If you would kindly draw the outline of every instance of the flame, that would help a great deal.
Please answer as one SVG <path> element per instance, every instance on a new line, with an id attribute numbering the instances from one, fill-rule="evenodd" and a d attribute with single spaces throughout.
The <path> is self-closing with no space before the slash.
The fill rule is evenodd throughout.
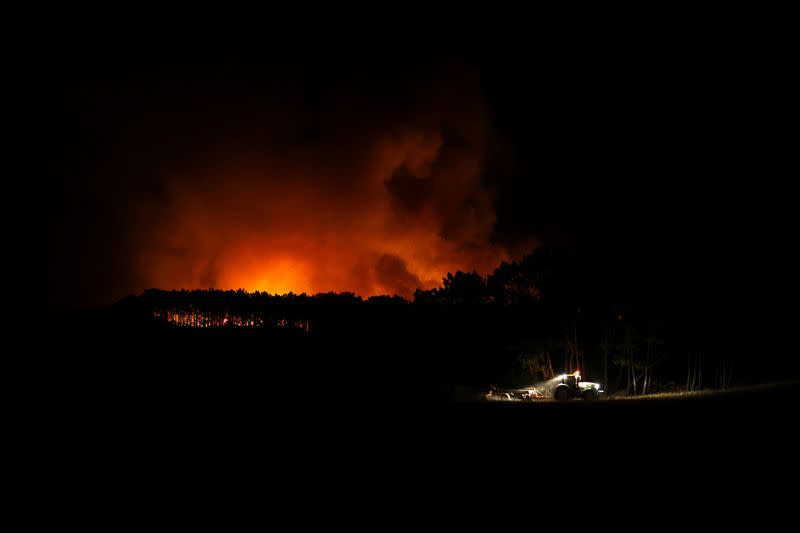
<path id="1" fill-rule="evenodd" d="M 291 108 L 291 99 L 279 91 L 221 100 L 227 109 L 186 108 L 185 95 L 199 89 L 213 93 L 213 82 L 178 88 L 172 96 L 168 86 L 153 85 L 154 94 L 147 96 L 147 88 L 136 87 L 135 98 L 118 97 L 120 101 L 142 102 L 142 110 L 129 120 L 133 125 L 113 138 L 127 155 L 111 163 L 107 188 L 126 204 L 111 237 L 128 260 L 116 274 L 122 295 L 148 288 L 228 288 L 283 294 L 351 291 L 359 295 L 396 294 L 411 299 L 415 290 L 437 287 L 448 272 L 474 270 L 486 276 L 501 262 L 521 256 L 491 240 L 495 219 L 492 191 L 485 181 L 490 148 L 496 145 L 477 75 L 456 71 L 435 74 L 436 79 L 408 76 L 409 87 L 372 87 L 373 80 L 350 80 L 341 88 L 331 88 L 328 113 L 309 118 L 306 107 Z M 125 120 L 116 119 L 112 128 L 125 128 Z M 530 252 L 528 242 L 518 250 Z"/>
<path id="2" fill-rule="evenodd" d="M 259 291 L 274 294 L 286 294 L 290 292 L 312 292 L 305 289 L 311 287 L 310 279 L 309 266 L 302 258 L 284 257 L 277 258 L 266 258 L 262 261 L 255 261 L 248 265 L 244 263 L 240 269 L 227 271 L 220 278 L 220 283 L 226 287 L 240 287 L 250 291 Z"/>

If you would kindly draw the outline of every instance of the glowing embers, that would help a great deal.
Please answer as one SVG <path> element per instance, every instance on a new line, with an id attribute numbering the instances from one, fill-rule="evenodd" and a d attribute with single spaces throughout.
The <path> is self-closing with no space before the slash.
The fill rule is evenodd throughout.
<path id="1" fill-rule="evenodd" d="M 264 317 L 256 315 L 244 316 L 228 313 L 213 313 L 191 309 L 185 310 L 168 309 L 164 310 L 154 310 L 152 314 L 154 319 L 166 322 L 177 326 L 201 328 L 218 327 L 266 327 L 299 329 L 309 333 L 311 329 L 311 321 L 300 319 L 289 320 L 285 318 L 276 319 L 271 317 Z"/>

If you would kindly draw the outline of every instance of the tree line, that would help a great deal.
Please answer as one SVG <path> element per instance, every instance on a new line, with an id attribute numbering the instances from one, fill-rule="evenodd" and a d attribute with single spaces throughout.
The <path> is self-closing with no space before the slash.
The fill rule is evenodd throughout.
<path id="1" fill-rule="evenodd" d="M 358 337 L 368 328 L 391 337 L 402 329 L 422 346 L 452 352 L 445 359 L 453 381 L 480 387 L 491 381 L 520 386 L 547 378 L 548 374 L 579 370 L 611 391 L 638 395 L 663 390 L 697 390 L 706 387 L 725 388 L 733 385 L 746 365 L 714 312 L 678 294 L 673 300 L 639 298 L 625 289 L 624 276 L 612 280 L 602 268 L 592 272 L 592 265 L 573 257 L 548 250 L 536 250 L 519 261 L 501 263 L 489 276 L 459 271 L 447 274 L 440 287 L 427 290 L 418 289 L 410 301 L 395 295 L 363 298 L 350 292 L 280 295 L 242 290 L 148 290 L 128 300 L 152 318 L 183 326 L 204 327 L 236 326 L 286 328 Z"/>

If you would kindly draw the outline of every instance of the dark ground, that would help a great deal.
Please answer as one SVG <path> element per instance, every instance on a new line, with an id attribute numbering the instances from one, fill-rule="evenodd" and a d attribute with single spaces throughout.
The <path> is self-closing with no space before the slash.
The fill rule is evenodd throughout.
<path id="1" fill-rule="evenodd" d="M 555 404 L 452 403 L 402 386 L 402 380 L 383 380 L 388 367 L 376 370 L 370 383 L 341 369 L 327 381 L 318 375 L 286 382 L 277 378 L 288 370 L 267 370 L 262 360 L 229 351 L 226 356 L 212 356 L 213 348 L 194 354 L 164 344 L 147 348 L 147 335 L 106 346 L 103 336 L 78 340 L 37 339 L 31 342 L 32 349 L 8 354 L 3 375 L 8 398 L 4 440 L 8 444 L 4 479 L 12 489 L 8 508 L 34 526 L 94 523 L 115 529 L 128 524 L 168 526 L 255 525 L 267 530 L 419 530 L 541 531 L 557 526 L 606 531 L 712 531 L 749 525 L 758 530 L 792 517 L 798 472 L 795 426 L 798 385 L 784 385 L 753 392 L 671 400 Z M 293 346 L 291 339 L 275 339 L 275 346 Z M 308 365 L 309 361 L 291 369 L 295 377 Z"/>

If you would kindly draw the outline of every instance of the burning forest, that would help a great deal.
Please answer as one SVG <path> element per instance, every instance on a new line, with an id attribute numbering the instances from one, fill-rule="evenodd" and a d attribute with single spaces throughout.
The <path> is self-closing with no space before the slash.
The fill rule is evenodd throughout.
<path id="1" fill-rule="evenodd" d="M 792 342 L 796 205 L 786 178 L 797 174 L 797 18 L 751 3 L 736 21 L 737 7 L 638 3 L 635 9 L 612 2 L 538 3 L 516 12 L 498 3 L 412 6 L 244 2 L 77 5 L 22 2 L 4 10 L 2 107 L 6 134 L 3 188 L 3 335 L 4 443 L 12 445 L 5 466 L 7 521 L 35 528 L 96 519 L 103 529 L 210 524 L 209 512 L 263 531 L 645 531 L 775 531 L 792 523 L 799 448 L 787 423 L 796 418 L 798 361 Z"/>
<path id="2" fill-rule="evenodd" d="M 94 177 L 89 189 L 65 186 L 63 208 L 93 200 L 92 211 L 117 213 L 102 225 L 75 226 L 86 222 L 80 214 L 53 228 L 52 239 L 65 245 L 71 239 L 103 240 L 110 245 L 85 250 L 101 264 L 112 262 L 117 275 L 100 280 L 116 298 L 151 287 L 170 289 L 229 288 L 282 294 L 350 291 L 364 297 L 386 294 L 410 299 L 416 289 L 433 289 L 448 272 L 476 270 L 486 276 L 500 261 L 516 259 L 536 245 L 530 236 L 500 239 L 495 234 L 494 184 L 509 171 L 492 162 L 508 150 L 502 137 L 492 126 L 478 75 L 471 69 L 454 65 L 445 72 L 422 68 L 407 80 L 399 81 L 390 76 L 364 79 L 355 74 L 328 88 L 315 113 L 294 89 L 290 78 L 278 85 L 247 79 L 234 96 L 215 72 L 189 73 L 179 80 L 167 77 L 149 85 L 113 84 L 75 98 L 83 114 L 77 119 L 86 137 L 102 137 L 99 131 L 112 131 L 117 148 L 98 160 L 96 144 L 74 157 L 70 168 L 79 174 L 91 166 Z M 196 113 L 214 93 L 230 96 L 203 113 Z M 69 269 L 70 255 L 58 244 L 50 251 L 66 260 Z M 125 109 L 110 109 L 118 101 L 129 102 Z M 89 273 L 80 269 L 75 277 L 88 279 Z"/>

